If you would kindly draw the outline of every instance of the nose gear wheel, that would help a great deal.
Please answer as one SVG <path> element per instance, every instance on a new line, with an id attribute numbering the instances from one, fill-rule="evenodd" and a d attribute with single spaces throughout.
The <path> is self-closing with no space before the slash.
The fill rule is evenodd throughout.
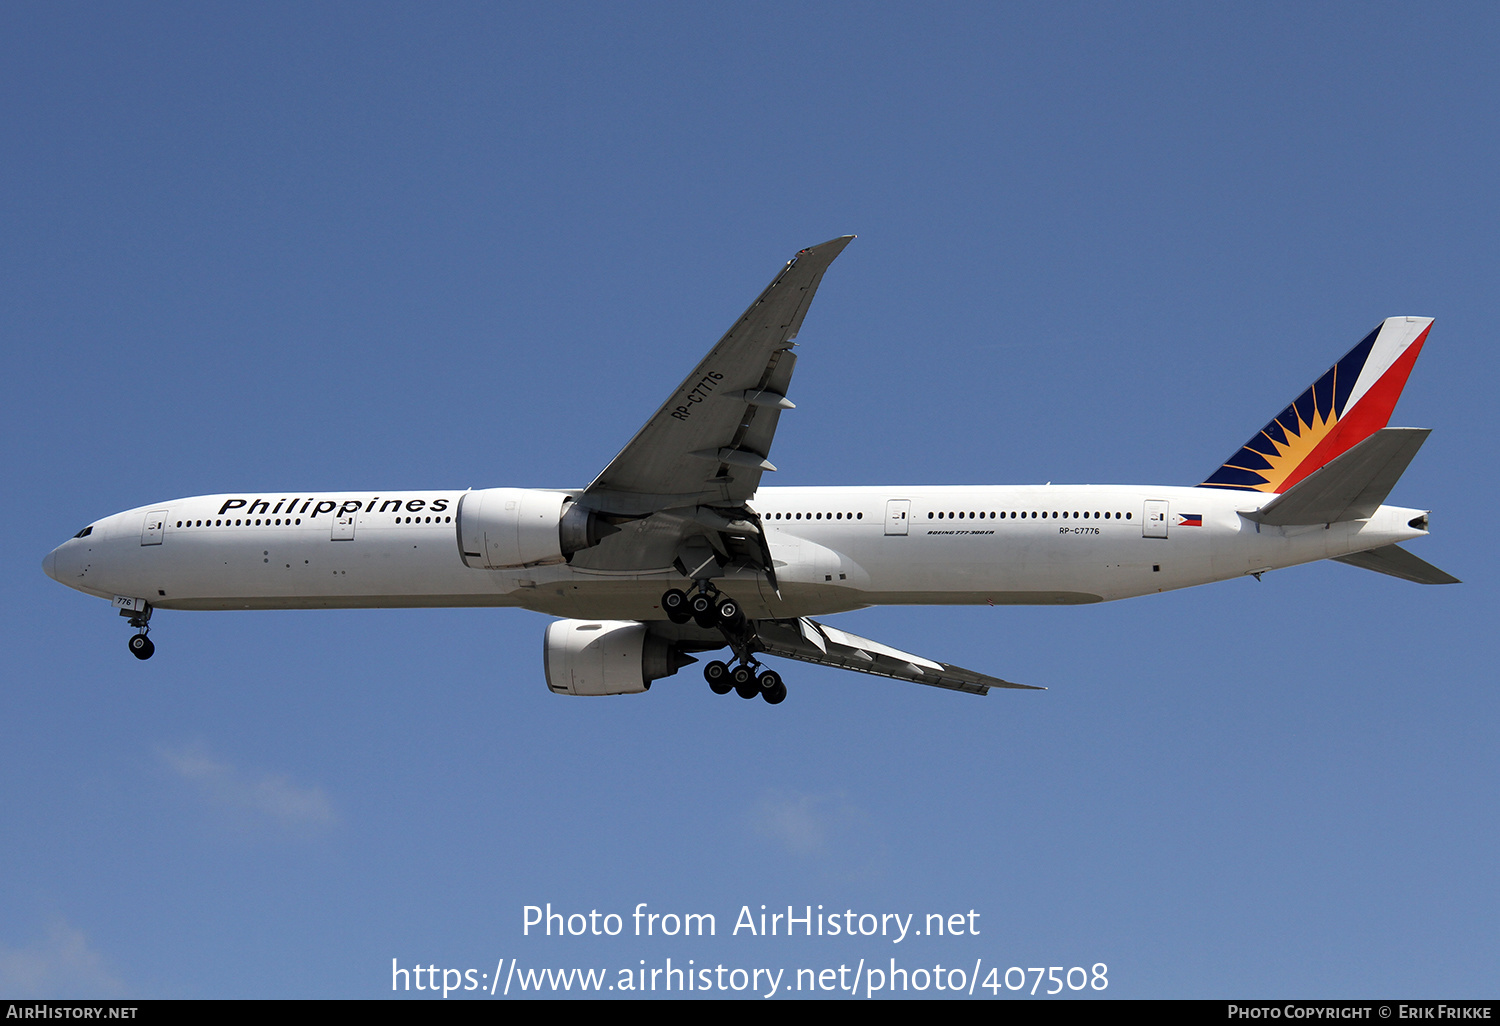
<path id="1" fill-rule="evenodd" d="M 121 609 L 121 614 L 129 617 L 128 622 L 130 626 L 136 628 L 138 632 L 129 639 L 128 646 L 130 651 L 137 659 L 144 660 L 151 658 L 155 650 L 155 645 L 148 637 L 150 619 L 154 608 L 148 603 L 142 603 L 144 608 L 140 610 Z"/>

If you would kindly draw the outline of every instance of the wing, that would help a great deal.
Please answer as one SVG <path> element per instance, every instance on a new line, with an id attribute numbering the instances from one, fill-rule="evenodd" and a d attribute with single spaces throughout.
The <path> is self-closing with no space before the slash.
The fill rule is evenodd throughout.
<path id="1" fill-rule="evenodd" d="M 754 625 L 758 647 L 768 654 L 984 696 L 992 687 L 1034 690 L 1046 689 L 1007 681 L 948 664 L 937 662 L 841 631 L 805 617 L 792 620 L 758 620 Z"/>
<path id="2" fill-rule="evenodd" d="M 854 236 L 844 236 L 799 252 L 642 428 L 585 491 L 583 501 L 590 507 L 624 515 L 642 515 L 667 509 L 701 505 L 739 507 L 756 491 L 763 471 L 775 469 L 767 459 L 780 412 L 793 406 L 785 397 L 795 361 L 792 344 L 825 270 Z"/>

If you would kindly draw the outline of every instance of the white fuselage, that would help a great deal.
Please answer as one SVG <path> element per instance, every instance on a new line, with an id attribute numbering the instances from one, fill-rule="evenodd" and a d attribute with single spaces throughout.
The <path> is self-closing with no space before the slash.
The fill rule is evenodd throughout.
<path id="1" fill-rule="evenodd" d="M 1386 506 L 1369 519 L 1315 526 L 1266 527 L 1242 516 L 1272 498 L 1255 492 L 1173 487 L 1047 486 L 761 488 L 750 505 L 761 517 L 776 569 L 779 598 L 762 572 L 729 569 L 714 582 L 752 617 L 813 615 L 888 604 L 1083 604 L 1171 590 L 1390 545 L 1426 534 L 1424 511 Z M 504 570 L 471 569 L 461 558 L 454 520 L 462 491 L 206 495 L 155 504 L 106 517 L 47 556 L 46 571 L 62 583 L 99 597 L 134 596 L 162 609 L 254 609 L 455 606 L 518 606 L 559 616 L 640 620 L 664 619 L 659 603 L 664 588 L 682 585 L 682 575 L 670 565 L 603 571 L 559 563 Z"/>

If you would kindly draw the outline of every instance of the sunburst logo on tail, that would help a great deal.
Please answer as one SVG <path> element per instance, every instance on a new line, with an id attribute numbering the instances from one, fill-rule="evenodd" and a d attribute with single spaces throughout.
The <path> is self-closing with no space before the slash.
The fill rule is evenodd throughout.
<path id="1" fill-rule="evenodd" d="M 1385 320 L 1220 467 L 1201 486 L 1281 493 L 1386 425 L 1432 323 L 1430 318 L 1396 317 Z"/>

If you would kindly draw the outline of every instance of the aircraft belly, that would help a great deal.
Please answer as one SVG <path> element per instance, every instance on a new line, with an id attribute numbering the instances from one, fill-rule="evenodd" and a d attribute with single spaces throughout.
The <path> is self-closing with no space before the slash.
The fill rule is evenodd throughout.
<path id="1" fill-rule="evenodd" d="M 659 601 L 668 588 L 687 588 L 690 584 L 674 573 L 608 578 L 577 574 L 549 579 L 533 579 L 512 595 L 516 604 L 538 612 L 565 617 L 647 621 L 667 619 Z M 713 579 L 720 592 L 735 599 L 749 618 L 779 618 L 809 615 L 826 615 L 865 607 L 872 603 L 864 594 L 852 588 L 783 583 L 779 599 L 760 575 L 741 573 Z"/>

